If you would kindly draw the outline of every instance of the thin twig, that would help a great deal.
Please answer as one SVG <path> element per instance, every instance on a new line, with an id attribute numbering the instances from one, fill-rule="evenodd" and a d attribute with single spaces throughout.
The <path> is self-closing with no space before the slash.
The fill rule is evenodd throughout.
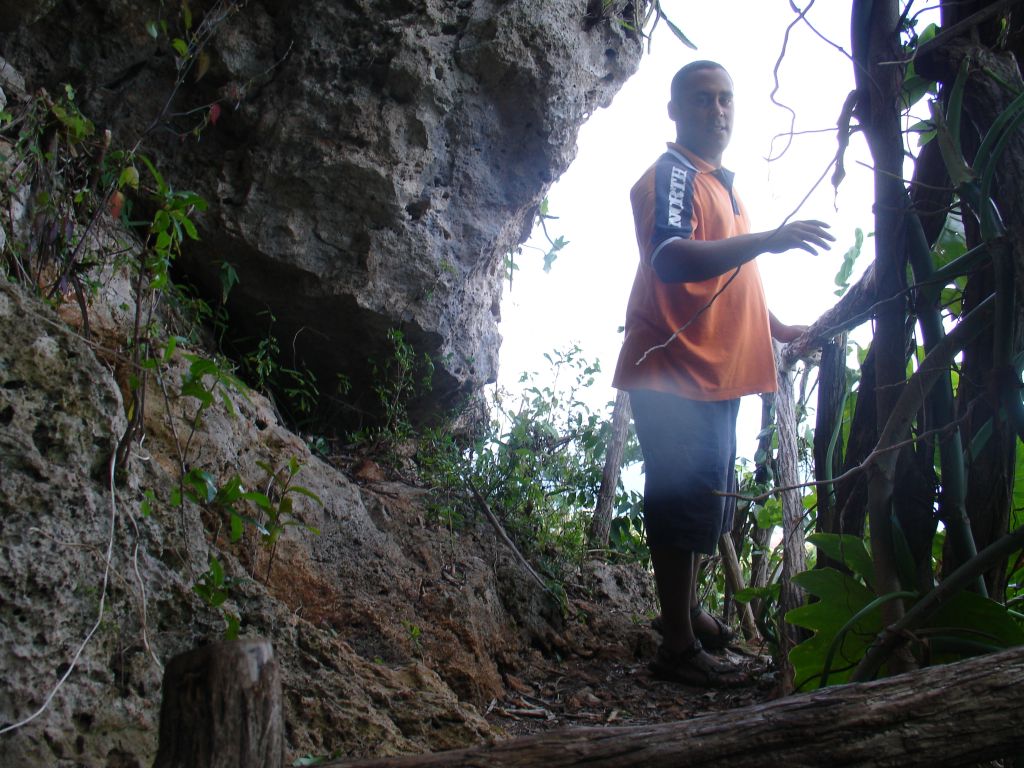
<path id="1" fill-rule="evenodd" d="M 880 457 L 887 453 L 922 441 L 943 433 L 956 429 L 971 416 L 973 402 L 962 416 L 947 424 L 942 427 L 924 431 L 915 436 L 872 451 L 861 463 L 838 476 L 828 480 L 812 481 L 785 486 L 780 486 L 757 496 L 748 496 L 735 492 L 722 491 L 716 490 L 712 492 L 717 496 L 735 498 L 739 501 L 757 503 L 783 492 L 808 488 L 817 488 L 833 485 L 855 476 L 864 471 Z"/>
<path id="2" fill-rule="evenodd" d="M 471 479 L 466 478 L 465 483 L 483 513 L 495 530 L 499 538 L 511 551 L 516 559 L 528 572 L 535 581 L 547 592 L 558 600 L 558 597 L 537 573 L 508 536 L 500 522 L 494 514 L 483 495 L 479 492 Z"/>
<path id="3" fill-rule="evenodd" d="M 771 102 L 790 114 L 790 129 L 788 133 L 789 139 L 779 154 L 770 160 L 780 159 L 788 150 L 792 144 L 793 129 L 795 128 L 796 112 L 790 107 L 778 101 L 776 96 L 780 88 L 779 71 L 787 52 L 790 34 L 803 15 L 814 4 L 815 0 L 810 0 L 808 7 L 801 12 L 791 1 L 790 6 L 799 15 L 787 26 L 784 36 L 782 47 L 773 69 L 774 86 L 769 95 Z"/>

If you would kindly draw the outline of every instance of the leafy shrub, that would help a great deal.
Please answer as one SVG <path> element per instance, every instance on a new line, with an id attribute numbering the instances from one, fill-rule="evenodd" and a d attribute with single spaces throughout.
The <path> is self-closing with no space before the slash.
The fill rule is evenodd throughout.
<path id="1" fill-rule="evenodd" d="M 479 502 L 476 493 L 493 511 L 522 552 L 550 577 L 560 579 L 588 553 L 587 533 L 599 491 L 611 426 L 610 409 L 598 413 L 583 399 L 601 367 L 584 359 L 578 346 L 545 355 L 552 368 L 543 378 L 551 383 L 540 384 L 538 374 L 522 374 L 523 390 L 517 397 L 496 388 L 491 395 L 491 415 L 476 438 L 460 441 L 443 430 L 425 433 L 416 459 L 422 478 L 432 490 L 432 509 L 436 518 L 454 527 L 473 515 Z M 618 497 L 625 515 L 612 527 L 616 532 L 613 544 L 645 561 L 646 557 L 636 495 L 626 494 L 620 484 Z M 627 462 L 636 460 L 635 440 L 627 454 Z"/>

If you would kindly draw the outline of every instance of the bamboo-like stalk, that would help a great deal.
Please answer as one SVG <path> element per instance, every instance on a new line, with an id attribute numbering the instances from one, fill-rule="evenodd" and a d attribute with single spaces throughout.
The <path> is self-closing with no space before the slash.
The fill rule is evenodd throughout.
<path id="1" fill-rule="evenodd" d="M 909 632 L 925 623 L 952 596 L 976 580 L 980 575 L 1024 546 L 1024 526 L 1020 526 L 1011 533 L 994 542 L 943 580 L 941 584 L 916 603 L 897 624 L 885 628 L 880 635 L 877 642 L 870 647 L 851 677 L 851 682 L 863 682 L 873 679 L 894 647 L 905 640 Z"/>
<path id="2" fill-rule="evenodd" d="M 933 427 L 941 428 L 950 425 L 950 430 L 939 443 L 940 464 L 942 473 L 939 500 L 939 517 L 945 525 L 959 562 L 964 562 L 975 556 L 977 552 L 965 506 L 966 480 L 961 433 L 955 422 L 953 389 L 951 374 L 947 369 L 939 378 L 928 399 L 934 421 Z M 937 347 L 946 336 L 938 301 L 942 285 L 931 281 L 934 273 L 929 247 L 919 220 L 916 216 L 908 216 L 908 242 L 911 265 L 915 280 L 921 287 L 917 304 L 917 317 L 922 329 L 923 345 L 927 354 Z M 979 577 L 975 586 L 978 593 L 987 596 L 984 579 Z"/>
<path id="3" fill-rule="evenodd" d="M 869 467 L 869 506 L 873 557 L 878 557 L 879 544 L 892 546 L 891 529 L 888 518 L 888 502 L 893 492 L 898 452 L 886 449 L 897 444 L 909 434 L 914 419 L 924 400 L 935 384 L 947 370 L 954 356 L 992 321 L 994 301 L 990 296 L 964 318 L 928 355 L 903 389 L 880 436 L 877 447 L 878 457 Z M 899 591 L 898 579 L 888 583 L 879 582 L 879 575 L 887 575 L 875 565 L 875 589 L 880 594 Z M 896 627 L 904 620 L 902 609 L 894 620 L 883 612 L 883 626 Z M 888 542 L 875 542 L 887 534 Z M 890 651 L 899 647 L 890 643 Z M 897 589 L 889 588 L 893 582 Z M 891 605 L 901 601 L 892 601 Z"/>

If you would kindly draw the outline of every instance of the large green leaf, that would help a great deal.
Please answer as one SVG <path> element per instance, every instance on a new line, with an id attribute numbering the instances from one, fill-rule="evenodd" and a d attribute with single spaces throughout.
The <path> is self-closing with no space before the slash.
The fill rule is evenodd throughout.
<path id="1" fill-rule="evenodd" d="M 785 619 L 792 624 L 813 630 L 816 634 L 790 651 L 798 691 L 820 687 L 824 678 L 829 685 L 847 682 L 851 673 L 881 630 L 881 604 L 894 599 L 914 599 L 914 593 L 900 591 L 880 598 L 853 577 L 830 568 L 824 568 L 798 574 L 793 581 L 819 599 L 815 602 L 789 611 Z M 945 663 L 981 653 L 1024 644 L 1024 628 L 1005 606 L 972 592 L 962 591 L 947 600 L 925 625 L 914 631 L 916 639 L 911 648 L 923 664 Z M 838 554 L 837 540 L 825 539 L 825 545 Z M 841 551 L 848 556 L 856 548 L 848 546 Z"/>
<path id="2" fill-rule="evenodd" d="M 873 588 L 873 563 L 864 540 L 860 537 L 849 534 L 814 533 L 807 537 L 807 541 L 815 546 L 831 559 L 842 563 L 857 575 L 861 577 L 869 588 Z"/>
<path id="3" fill-rule="evenodd" d="M 831 568 L 822 568 L 798 574 L 793 578 L 794 582 L 819 599 L 818 601 L 789 611 L 785 618 L 789 623 L 816 631 L 811 638 L 792 649 L 789 656 L 794 669 L 794 681 L 798 690 L 807 690 L 819 687 L 833 641 L 852 618 L 875 598 L 874 593 L 853 577 Z M 832 683 L 846 682 L 857 663 L 881 629 L 880 614 L 877 610 L 864 617 L 848 628 L 840 643 L 833 652 L 828 680 Z"/>
<path id="4" fill-rule="evenodd" d="M 1013 503 L 1011 528 L 1015 528 L 1024 523 L 1024 443 L 1019 440 L 1016 443 L 1016 456 L 1014 481 L 1012 499 Z"/>
<path id="5" fill-rule="evenodd" d="M 931 630 L 944 636 L 972 640 L 985 645 L 1002 648 L 1024 644 L 1024 630 L 1012 616 L 1005 606 L 974 592 L 962 591 L 955 595 L 938 610 L 927 624 Z M 945 654 L 931 657 L 933 662 L 952 661 L 967 654 Z"/>

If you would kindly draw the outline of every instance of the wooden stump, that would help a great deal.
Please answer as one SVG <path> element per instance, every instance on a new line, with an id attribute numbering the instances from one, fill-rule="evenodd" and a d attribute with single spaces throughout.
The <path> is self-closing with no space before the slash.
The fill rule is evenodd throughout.
<path id="1" fill-rule="evenodd" d="M 159 749 L 153 768 L 282 768 L 284 753 L 284 737 L 279 668 L 273 657 L 271 643 L 261 638 L 215 643 L 173 658 L 165 669 L 160 722 Z"/>

